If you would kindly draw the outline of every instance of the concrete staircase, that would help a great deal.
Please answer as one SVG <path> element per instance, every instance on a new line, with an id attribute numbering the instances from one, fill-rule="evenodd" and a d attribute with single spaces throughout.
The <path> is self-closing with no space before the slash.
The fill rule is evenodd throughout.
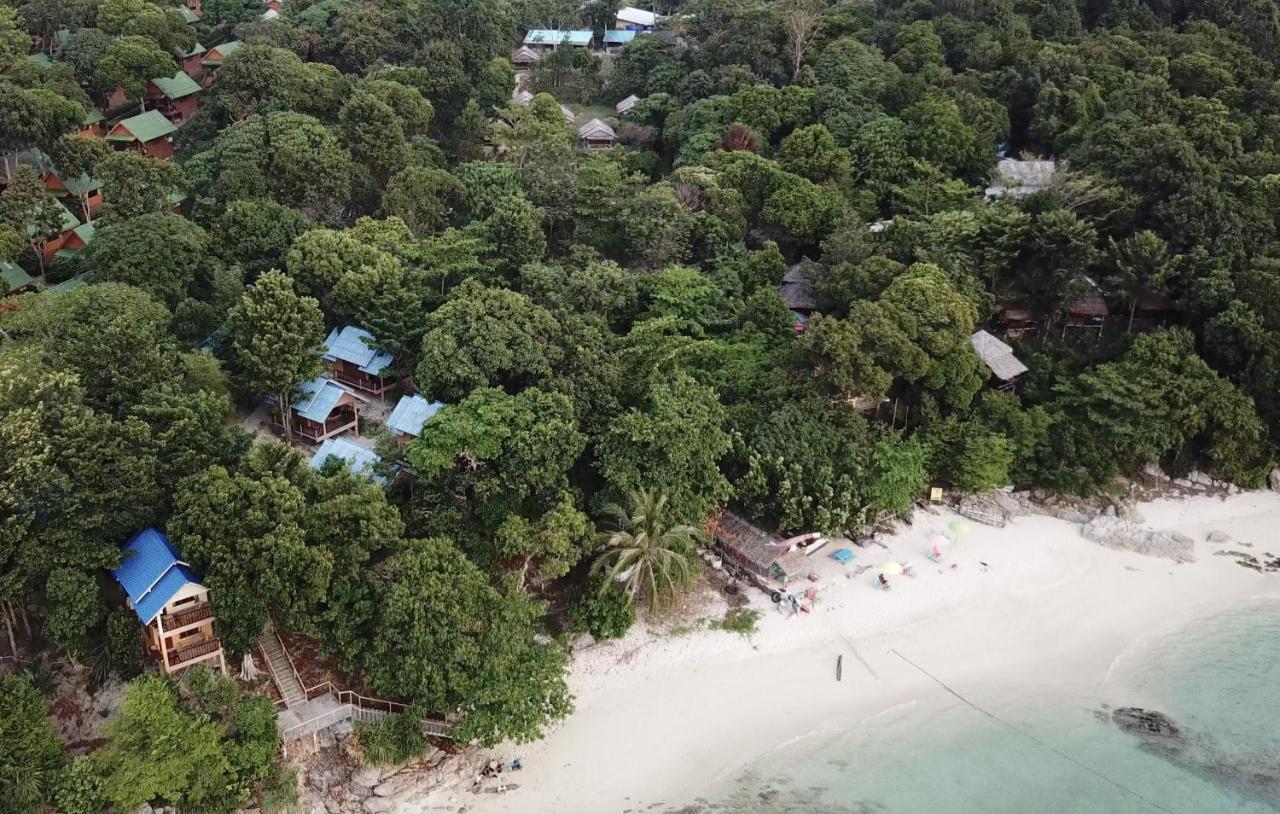
<path id="1" fill-rule="evenodd" d="M 283 645 L 273 627 L 269 626 L 259 640 L 259 647 L 271 675 L 273 681 L 280 693 L 287 709 L 294 709 L 305 705 L 307 701 L 306 693 L 286 653 Z"/>

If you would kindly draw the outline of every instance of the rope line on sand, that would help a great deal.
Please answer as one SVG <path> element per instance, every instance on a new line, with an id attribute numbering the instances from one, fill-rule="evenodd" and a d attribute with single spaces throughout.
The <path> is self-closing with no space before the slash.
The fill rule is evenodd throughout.
<path id="1" fill-rule="evenodd" d="M 993 713 L 971 701 L 919 665 L 895 649 L 890 650 L 905 662 L 926 676 L 963 703 L 999 724 L 1030 740 L 1083 770 L 1093 775 L 1156 810 L 1171 814 L 1175 812 L 1074 758 L 1070 755 L 1015 725 L 1004 720 Z"/>

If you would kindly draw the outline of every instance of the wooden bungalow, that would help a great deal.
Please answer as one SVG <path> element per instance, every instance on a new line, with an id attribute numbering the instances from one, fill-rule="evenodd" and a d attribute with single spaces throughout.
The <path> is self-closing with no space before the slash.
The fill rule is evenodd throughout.
<path id="1" fill-rule="evenodd" d="M 562 104 L 558 106 L 567 124 L 572 125 L 576 123 L 576 114 L 567 106 Z"/>
<path id="2" fill-rule="evenodd" d="M 802 578 L 808 572 L 808 563 L 803 553 L 790 547 L 786 542 L 759 528 L 732 512 L 725 510 L 710 521 L 710 530 L 713 534 L 716 545 L 730 565 L 743 573 L 763 589 L 772 591 L 784 588 L 791 581 Z"/>
<path id="3" fill-rule="evenodd" d="M 103 204 L 102 183 L 83 172 L 79 177 L 65 179 L 55 175 L 46 182 L 46 186 L 70 209 L 82 220 L 87 222 L 96 217 Z"/>
<path id="4" fill-rule="evenodd" d="M 183 5 L 197 14 L 202 16 L 202 4 L 201 0 L 184 0 Z"/>
<path id="5" fill-rule="evenodd" d="M 1033 338 L 1039 335 L 1042 325 L 1041 321 L 1036 317 L 1032 309 L 1022 304 L 1015 303 L 1004 308 L 996 315 L 996 321 L 1007 336 L 1019 339 Z"/>
<path id="6" fill-rule="evenodd" d="M 76 227 L 64 242 L 61 248 L 56 252 L 52 262 L 55 264 L 67 262 L 82 254 L 91 243 L 96 232 L 96 228 L 93 223 L 89 222 Z"/>
<path id="7" fill-rule="evenodd" d="M 59 201 L 55 199 L 54 203 L 61 221 L 60 232 L 54 236 L 43 241 L 40 246 L 43 261 L 45 265 L 52 263 L 57 255 L 74 236 L 75 230 L 81 225 L 79 220 Z"/>
<path id="8" fill-rule="evenodd" d="M 202 86 L 185 72 L 179 71 L 170 77 L 161 77 L 150 80 L 147 84 L 146 93 L 146 103 L 148 107 L 161 113 L 175 125 L 179 125 L 194 116 L 198 109 L 199 103 L 198 95 L 202 90 Z"/>
<path id="9" fill-rule="evenodd" d="M 370 333 L 354 326 L 346 326 L 331 331 L 325 341 L 323 358 L 329 374 L 337 382 L 380 397 L 396 384 L 396 379 L 382 376 L 392 361 L 391 355 L 373 348 L 375 340 Z"/>
<path id="10" fill-rule="evenodd" d="M 618 102 L 615 106 L 615 111 L 618 116 L 623 116 L 631 110 L 641 101 L 640 97 L 633 94 Z"/>
<path id="11" fill-rule="evenodd" d="M 213 75 L 217 68 L 221 66 L 226 59 L 244 46 L 242 42 L 234 40 L 214 47 L 207 50 L 200 62 L 204 74 L 202 82 L 205 87 L 209 87 L 213 80 Z"/>
<path id="12" fill-rule="evenodd" d="M 402 446 L 413 439 L 421 436 L 424 424 L 444 407 L 443 403 L 429 401 L 419 394 L 411 394 L 401 397 L 386 422 L 386 427 Z"/>
<path id="13" fill-rule="evenodd" d="M 1088 286 L 1085 293 L 1068 305 L 1062 329 L 1063 335 L 1070 329 L 1096 330 L 1101 336 L 1109 310 L 1101 290 L 1093 280 L 1084 277 L 1082 282 Z"/>
<path id="14" fill-rule="evenodd" d="M 522 44 L 529 49 L 539 52 L 544 52 L 554 50 L 564 44 L 573 47 L 590 48 L 594 41 L 594 33 L 591 29 L 569 31 L 550 29 L 532 29 L 527 32 Z"/>
<path id="15" fill-rule="evenodd" d="M 207 53 L 207 49 L 197 41 L 189 50 L 178 54 L 178 59 L 183 72 L 194 80 L 199 81 L 204 77 L 204 69 L 201 63 Z"/>
<path id="16" fill-rule="evenodd" d="M 289 407 L 293 434 L 312 443 L 319 443 L 350 430 L 358 430 L 358 418 L 360 405 L 366 400 L 347 388 L 325 377 L 321 376 L 302 385 L 300 394 Z M 274 404 L 271 415 L 272 428 L 283 431 L 279 404 Z"/>
<path id="17" fill-rule="evenodd" d="M 778 288 L 778 292 L 784 303 L 794 316 L 796 333 L 802 333 L 809 318 L 816 309 L 817 303 L 812 280 L 804 271 L 801 263 L 790 267 Z"/>
<path id="18" fill-rule="evenodd" d="M 613 147 L 616 139 L 616 135 L 613 129 L 599 119 L 592 119 L 578 129 L 578 133 L 581 146 L 587 149 L 607 149 Z"/>
<path id="19" fill-rule="evenodd" d="M 985 330 L 979 330 L 969 338 L 976 354 L 988 369 L 1000 389 L 1012 389 L 1017 378 L 1029 369 L 1015 356 L 1011 347 Z"/>
<path id="20" fill-rule="evenodd" d="M 179 5 L 176 10 L 182 18 L 185 23 L 189 25 L 193 25 L 201 19 L 202 14 L 189 6 L 183 5 Z"/>
<path id="21" fill-rule="evenodd" d="M 170 159 L 174 154 L 172 135 L 176 130 L 174 124 L 157 110 L 150 110 L 117 122 L 106 135 L 106 140 L 117 149 L 134 150 L 147 157 L 162 159 Z"/>
<path id="22" fill-rule="evenodd" d="M 380 485 L 386 486 L 391 482 L 387 477 L 377 474 L 376 468 L 381 462 L 381 458 L 371 449 L 344 438 L 330 438 L 323 442 L 309 461 L 309 468 L 319 471 L 332 459 L 345 463 L 350 471 Z"/>
<path id="23" fill-rule="evenodd" d="M 86 110 L 85 116 L 80 127 L 76 132 L 77 135 L 88 138 L 101 138 L 104 134 L 104 127 L 105 115 L 95 107 L 91 107 Z"/>
<path id="24" fill-rule="evenodd" d="M 26 272 L 23 268 L 13 261 L 0 261 L 0 296 L 9 296 L 26 290 L 35 285 L 36 279 Z"/>
<path id="25" fill-rule="evenodd" d="M 512 52 L 510 60 L 512 65 L 518 69 L 526 69 L 532 66 L 541 56 L 540 52 L 522 44 L 521 47 Z"/>
<path id="26" fill-rule="evenodd" d="M 112 574 L 128 596 L 128 604 L 145 627 L 148 650 L 159 660 L 161 670 L 168 675 L 203 662 L 225 673 L 226 665 L 221 642 L 214 630 L 214 618 L 208 589 L 198 582 L 187 563 L 182 561 L 165 534 L 155 529 L 146 529 L 133 537 L 125 546 L 123 563 Z"/>
<path id="27" fill-rule="evenodd" d="M 609 30 L 604 32 L 602 43 L 603 51 L 607 54 L 615 54 L 633 41 L 637 33 L 635 30 Z"/>

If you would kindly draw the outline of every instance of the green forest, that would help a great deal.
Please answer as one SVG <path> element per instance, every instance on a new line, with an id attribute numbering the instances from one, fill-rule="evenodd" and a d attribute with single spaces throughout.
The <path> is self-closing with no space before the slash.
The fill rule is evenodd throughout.
<path id="1" fill-rule="evenodd" d="M 619 2 L 587 0 L 204 0 L 191 8 L 144 0 L 0 0 L 0 317 L 0 655 L 0 804 L 4 811 L 123 812 L 151 800 L 217 813 L 272 796 L 281 782 L 272 708 L 203 670 L 181 683 L 153 675 L 139 622 L 110 576 L 137 531 L 162 528 L 209 591 L 223 648 L 236 665 L 271 622 L 312 638 L 361 685 L 434 716 L 455 716 L 458 741 L 534 740 L 573 709 L 564 677 L 572 635 L 617 636 L 693 581 L 706 522 L 725 506 L 775 533 L 856 532 L 909 510 L 934 485 L 962 495 L 1008 485 L 1089 496 L 1154 462 L 1176 477 L 1196 470 L 1246 488 L 1264 483 L 1280 438 L 1280 8 L 1269 0 L 660 0 L 657 29 L 605 50 Z M 441 405 L 407 444 L 363 414 L 358 439 L 382 456 L 375 479 L 332 460 L 316 469 L 288 414 L 275 434 L 248 419 L 294 402 L 325 368 L 325 336 L 350 325 L 370 333 L 396 389 Z M 134 682 L 96 749 L 69 752 L 54 734 L 40 696 L 42 663 L 66 659 Z M 1011 386 L 991 373 L 970 338 L 982 330 L 1008 343 L 1026 369 Z M 529 30 L 591 30 L 595 46 L 538 47 L 513 65 Z M 604 147 L 582 135 L 592 119 L 610 134 Z"/>

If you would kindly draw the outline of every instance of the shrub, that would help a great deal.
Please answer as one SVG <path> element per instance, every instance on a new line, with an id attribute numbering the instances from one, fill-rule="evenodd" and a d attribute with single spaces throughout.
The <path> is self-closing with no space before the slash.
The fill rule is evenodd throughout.
<path id="1" fill-rule="evenodd" d="M 635 619 L 634 608 L 621 591 L 611 589 L 601 592 L 598 588 L 598 582 L 594 582 L 568 609 L 572 628 L 576 632 L 587 632 L 598 641 L 623 637 L 634 623 Z"/>
<path id="2" fill-rule="evenodd" d="M 53 799 L 60 814 L 100 814 L 104 805 L 100 792 L 100 780 L 88 759 L 81 756 L 65 767 L 58 778 Z"/>
<path id="3" fill-rule="evenodd" d="M 755 632 L 760 615 L 758 611 L 745 608 L 729 608 L 722 619 L 713 626 L 729 632 L 737 633 L 745 637 L 749 637 Z"/>
<path id="4" fill-rule="evenodd" d="M 357 724 L 355 732 L 366 765 L 387 765 L 400 764 L 421 756 L 426 752 L 427 743 L 422 731 L 422 714 L 415 706 L 403 712 L 390 715 L 376 722 Z"/>

